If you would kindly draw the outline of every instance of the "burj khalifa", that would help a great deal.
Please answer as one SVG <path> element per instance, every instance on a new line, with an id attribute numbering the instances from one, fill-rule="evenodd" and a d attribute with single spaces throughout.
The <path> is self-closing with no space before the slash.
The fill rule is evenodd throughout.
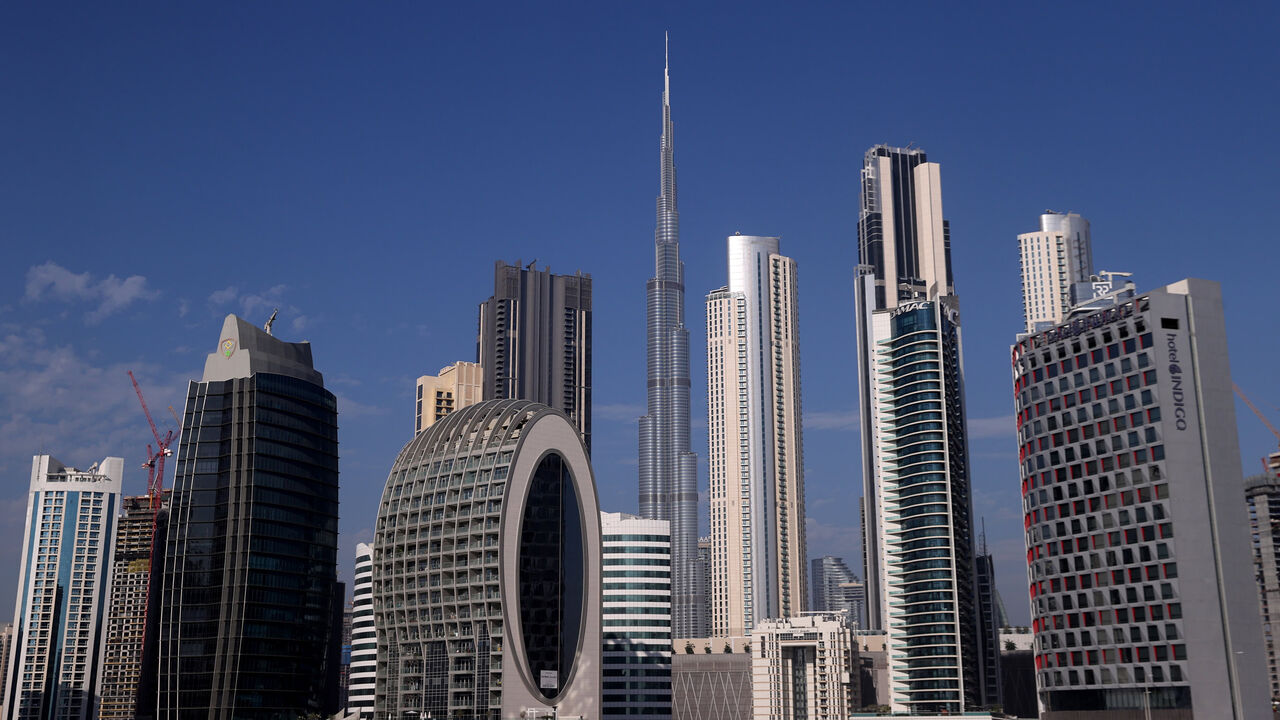
<path id="1" fill-rule="evenodd" d="M 698 523 L 697 455 L 690 451 L 690 407 L 689 334 L 684 322 L 684 267 L 679 255 L 679 222 L 670 99 L 669 61 L 665 64 L 660 153 L 660 191 L 657 201 L 655 240 L 655 276 L 646 283 L 647 315 L 647 415 L 639 420 L 639 515 L 645 518 L 670 521 L 672 570 L 672 637 L 707 637 L 708 628 L 705 601 L 705 582 L 697 551 Z"/>

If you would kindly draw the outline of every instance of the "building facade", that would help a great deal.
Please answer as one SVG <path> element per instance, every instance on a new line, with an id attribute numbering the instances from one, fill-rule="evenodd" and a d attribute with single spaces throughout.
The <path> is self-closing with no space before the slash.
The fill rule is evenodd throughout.
<path id="1" fill-rule="evenodd" d="M 967 446 L 959 306 L 951 271 L 949 226 L 942 213 L 939 165 L 928 162 L 923 150 L 878 146 L 867 151 L 862 176 L 862 206 L 859 223 L 859 265 L 855 289 L 863 452 L 863 521 L 869 630 L 884 630 L 891 690 L 888 702 L 896 711 L 922 714 L 974 710 L 997 699 L 984 697 L 982 647 L 978 641 L 972 500 Z"/>
<path id="2" fill-rule="evenodd" d="M 811 570 L 809 578 L 810 600 L 809 610 L 820 612 L 845 612 L 853 627 L 859 628 L 865 625 L 865 584 L 856 577 L 848 567 L 843 558 L 831 556 L 811 559 Z"/>
<path id="3" fill-rule="evenodd" d="M 261 719 L 336 712 L 338 703 L 341 619 L 345 593 L 336 576 L 338 513 L 337 401 L 313 366 L 310 344 L 284 342 L 230 314 L 224 323 L 216 350 L 207 357 L 202 379 L 189 385 L 170 507 L 160 598 L 157 717 L 169 720 Z"/>
<path id="4" fill-rule="evenodd" d="M 602 717 L 608 719 L 639 715 L 655 718 L 671 718 L 672 566 L 669 522 L 604 511 L 601 515 L 603 592 Z"/>
<path id="5" fill-rule="evenodd" d="M 655 275 L 646 284 L 647 332 L 647 412 L 639 421 L 639 516 L 667 521 L 672 525 L 673 623 L 677 636 L 700 636 L 708 634 L 705 576 L 698 554 L 698 512 L 697 455 L 690 450 L 690 413 L 689 334 L 685 322 L 684 266 L 679 254 L 679 220 L 674 152 L 674 131 L 671 118 L 669 69 L 665 68 L 660 149 L 660 188 L 655 235 Z"/>
<path id="6" fill-rule="evenodd" d="M 1000 703 L 1002 698 L 1001 647 L 1000 632 L 1002 621 L 999 594 L 996 586 L 994 557 L 986 551 L 984 534 L 982 545 L 974 560 L 976 591 L 977 631 L 980 650 L 979 656 L 982 663 L 981 674 L 984 702 L 988 705 Z"/>
<path id="7" fill-rule="evenodd" d="M 874 312 L 896 308 L 899 302 L 950 295 L 954 291 L 951 275 L 949 224 L 941 214 L 940 166 L 928 162 L 924 151 L 877 145 L 866 152 L 861 175 L 861 203 L 858 227 L 859 259 L 855 290 L 863 475 L 862 519 L 863 529 L 864 576 L 868 592 L 868 629 L 884 629 L 882 590 L 881 543 L 878 515 L 875 464 L 879 451 L 874 415 L 875 402 L 872 371 L 876 355 L 872 332 Z"/>
<path id="8" fill-rule="evenodd" d="M 845 720 L 861 705 L 858 677 L 859 662 L 857 645 L 846 615 L 841 613 L 809 613 L 789 618 L 764 620 L 752 632 L 752 643 L 758 649 L 752 653 L 752 717 L 756 720 Z"/>
<path id="9" fill-rule="evenodd" d="M 483 369 L 478 363 L 459 361 L 440 370 L 436 376 L 425 375 L 418 378 L 416 384 L 415 435 L 452 412 L 483 400 Z"/>
<path id="10" fill-rule="evenodd" d="M 375 716 L 379 720 L 400 720 L 405 717 L 518 718 L 534 713 L 601 716 L 601 531 L 593 473 L 578 429 L 563 412 L 526 400 L 491 400 L 454 412 L 408 443 L 393 464 L 378 510 L 373 557 L 373 607 L 377 649 Z"/>
<path id="11" fill-rule="evenodd" d="M 806 607 L 806 558 L 796 262 L 780 254 L 778 238 L 736 235 L 728 238 L 729 285 L 707 295 L 709 467 L 712 573 L 712 636 L 747 635 L 760 619 L 795 616 Z"/>
<path id="12" fill-rule="evenodd" d="M 374 716 L 374 700 L 376 685 L 377 655 L 377 643 L 373 605 L 373 547 L 369 544 L 361 543 L 356 545 L 356 556 L 353 580 L 351 650 L 347 710 L 358 712 L 360 720 L 368 720 Z"/>
<path id="13" fill-rule="evenodd" d="M 1131 718 L 1258 718 L 1271 717 L 1257 595 L 1239 590 L 1252 585 L 1248 530 L 1220 291 L 1216 283 L 1191 278 L 1105 309 L 1070 318 L 1067 324 L 1021 338 L 1013 347 L 1012 358 L 1037 682 L 1042 718 Z"/>
<path id="14" fill-rule="evenodd" d="M 1280 478 L 1269 468 L 1275 466 L 1280 458 L 1280 452 L 1271 456 L 1267 473 L 1245 479 L 1244 489 L 1248 508 L 1255 573 L 1261 606 L 1263 637 L 1272 698 L 1280 698 L 1280 671 L 1277 667 L 1277 653 L 1275 632 L 1280 629 Z"/>
<path id="15" fill-rule="evenodd" d="M 711 541 L 710 536 L 698 537 L 697 547 L 699 568 L 702 574 L 703 600 L 703 615 L 706 619 L 706 632 L 699 635 L 709 635 L 711 612 L 712 564 L 711 555 Z"/>
<path id="16" fill-rule="evenodd" d="M 13 623 L 4 623 L 0 628 L 0 671 L 7 673 L 13 647 Z M 9 685 L 6 674 L 0 678 L 0 716 L 4 715 L 5 702 Z"/>
<path id="17" fill-rule="evenodd" d="M 102 635 L 109 599 L 110 572 L 123 475 L 123 459 L 110 456 L 84 470 L 68 467 L 49 455 L 33 456 L 9 664 L 5 679 L 5 720 L 91 720 L 97 716 L 102 662 Z"/>
<path id="18" fill-rule="evenodd" d="M 1093 273 L 1090 226 L 1089 221 L 1077 214 L 1046 211 L 1040 218 L 1040 229 L 1036 232 L 1017 235 L 1020 254 L 1024 315 L 1027 332 L 1034 332 L 1038 328 L 1045 329 L 1063 322 L 1075 303 L 1072 294 L 1074 284 L 1088 281 Z"/>
<path id="19" fill-rule="evenodd" d="M 137 686 L 142 669 L 142 653 L 147 619 L 155 514 L 149 495 L 123 497 L 122 512 L 118 519 L 111 575 L 110 600 L 107 613 L 104 639 L 100 709 L 98 717 L 102 720 L 113 719 L 127 720 L 136 717 Z"/>
<path id="20" fill-rule="evenodd" d="M 497 260 L 493 295 L 480 305 L 477 344 L 477 360 L 483 370 L 482 397 L 486 399 L 523 399 L 541 403 L 561 411 L 578 427 L 589 452 L 591 441 L 592 282 L 590 274 L 555 275 L 546 267 L 539 271 L 518 261 L 513 266 Z"/>
<path id="21" fill-rule="evenodd" d="M 741 720 L 752 716 L 752 672 L 751 637 L 740 636 L 675 640 L 672 658 L 673 719 L 678 720 Z"/>

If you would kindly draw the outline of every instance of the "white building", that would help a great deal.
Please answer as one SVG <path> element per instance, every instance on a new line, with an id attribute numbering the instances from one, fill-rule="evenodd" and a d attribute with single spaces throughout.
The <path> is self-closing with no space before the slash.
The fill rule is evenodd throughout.
<path id="1" fill-rule="evenodd" d="M 797 615 L 806 607 L 806 564 L 796 263 L 779 252 L 779 238 L 735 235 L 728 238 L 728 285 L 707 296 L 709 471 L 712 578 L 712 634 L 717 637 L 749 634 L 759 619 Z"/>
<path id="2" fill-rule="evenodd" d="M 1093 272 L 1090 229 L 1088 220 L 1075 213 L 1046 212 L 1040 216 L 1040 231 L 1017 235 L 1020 252 L 1024 312 L 1027 332 L 1034 332 L 1040 324 L 1042 329 L 1062 322 L 1073 305 L 1070 292 L 1074 283 L 1088 281 Z"/>
<path id="3" fill-rule="evenodd" d="M 762 620 L 752 632 L 752 717 L 756 720 L 845 720 L 860 705 L 858 651 L 846 613 L 815 612 L 789 618 Z"/>
<path id="4" fill-rule="evenodd" d="M 371 544 L 359 543 L 356 547 L 356 559 L 354 572 L 353 609 L 351 636 L 351 652 L 347 709 L 358 712 L 358 718 L 373 718 L 376 683 L 377 655 L 376 631 L 373 608 L 373 548 Z"/>
<path id="5" fill-rule="evenodd" d="M 602 584 L 602 717 L 623 718 L 636 715 L 659 719 L 671 717 L 671 555 L 669 521 L 640 518 L 629 514 L 601 512 L 603 573 Z"/>
<path id="6" fill-rule="evenodd" d="M 33 459 L 14 622 L 14 642 L 6 678 L 11 682 L 5 710 L 5 720 L 33 719 L 90 720 L 96 717 L 102 629 L 106 612 L 112 553 L 123 475 L 123 459 L 109 457 L 83 471 L 67 467 L 49 455 L 37 455 Z"/>
<path id="7" fill-rule="evenodd" d="M 1043 719 L 1140 717 L 1148 710 L 1151 718 L 1270 718 L 1269 689 L 1258 598 L 1254 588 L 1249 535 L 1220 288 L 1216 283 L 1191 278 L 1088 314 L 1080 314 L 1047 331 L 1019 337 L 1012 355 L 1032 618 L 1037 688 Z"/>

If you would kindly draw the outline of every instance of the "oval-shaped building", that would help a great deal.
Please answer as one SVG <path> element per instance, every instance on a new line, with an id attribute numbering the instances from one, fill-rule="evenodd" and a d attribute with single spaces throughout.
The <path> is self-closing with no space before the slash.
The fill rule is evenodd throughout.
<path id="1" fill-rule="evenodd" d="M 579 432 L 563 413 L 543 405 L 523 400 L 492 400 L 469 406 L 437 422 L 405 446 L 390 471 L 379 508 L 374 543 L 373 593 L 377 638 L 376 718 L 518 718 L 544 715 L 598 717 L 600 704 L 600 524 L 594 478 Z"/>

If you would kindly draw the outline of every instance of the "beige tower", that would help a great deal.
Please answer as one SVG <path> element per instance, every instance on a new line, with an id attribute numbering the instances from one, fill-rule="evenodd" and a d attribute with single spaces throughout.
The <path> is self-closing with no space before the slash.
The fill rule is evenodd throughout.
<path id="1" fill-rule="evenodd" d="M 779 238 L 736 235 L 729 238 L 729 285 L 707 295 L 708 393 L 712 587 L 711 592 L 712 634 L 717 637 L 745 635 L 762 619 L 794 616 L 806 608 L 804 510 L 796 272 L 795 262 L 779 253 Z"/>
<path id="2" fill-rule="evenodd" d="M 418 378 L 417 384 L 415 423 L 415 433 L 423 431 L 450 413 L 482 401 L 483 367 L 477 363 L 460 361 L 440 370 L 437 376 L 424 375 Z"/>
<path id="3" fill-rule="evenodd" d="M 1073 283 L 1088 281 L 1093 271 L 1089 221 L 1077 214 L 1047 211 L 1040 217 L 1040 231 L 1018 234 L 1024 307 L 1027 333 L 1062 323 L 1073 304 L 1070 295 Z"/>

